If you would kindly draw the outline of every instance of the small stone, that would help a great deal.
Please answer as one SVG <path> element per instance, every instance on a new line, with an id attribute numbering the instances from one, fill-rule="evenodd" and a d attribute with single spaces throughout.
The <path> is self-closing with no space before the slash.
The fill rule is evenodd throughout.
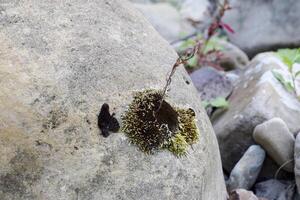
<path id="1" fill-rule="evenodd" d="M 271 179 L 266 181 L 258 183 L 254 186 L 254 191 L 257 196 L 272 200 L 292 200 L 292 197 L 294 193 L 293 181 L 280 181 L 275 179 Z"/>
<path id="2" fill-rule="evenodd" d="M 233 90 L 233 86 L 230 80 L 226 76 L 226 75 L 211 67 L 203 67 L 199 69 L 190 74 L 190 76 L 194 85 L 197 89 L 200 95 L 201 99 L 201 100 L 205 101 L 210 102 L 215 99 L 221 97 L 226 99 L 231 94 Z M 212 114 L 213 110 L 211 106 L 210 106 L 206 108 L 207 113 L 209 116 Z"/>
<path id="3" fill-rule="evenodd" d="M 223 49 L 221 50 L 222 54 L 221 58 L 220 59 L 220 66 L 226 70 L 226 71 L 236 69 L 244 69 L 248 66 L 249 62 L 249 58 L 248 57 L 243 51 L 233 44 L 227 41 L 223 40 L 218 40 L 218 45 L 220 45 Z"/>
<path id="4" fill-rule="evenodd" d="M 256 198 L 256 194 L 255 196 L 252 191 L 248 191 L 244 189 L 237 189 L 230 192 L 229 196 L 229 200 L 264 200 L 262 199 L 261 199 L 257 197 Z"/>
<path id="5" fill-rule="evenodd" d="M 236 164 L 231 173 L 228 181 L 227 182 L 227 187 L 228 191 L 231 191 L 238 188 L 249 189 L 252 187 L 256 180 L 263 164 L 266 154 L 264 150 L 258 145 L 253 145 L 248 148 L 248 149 L 238 163 Z"/>
<path id="6" fill-rule="evenodd" d="M 202 100 L 210 101 L 218 97 L 224 97 L 224 98 L 228 97 L 231 93 L 233 89 L 233 87 L 229 79 L 222 73 L 215 69 L 211 67 L 202 67 L 201 69 L 197 70 L 190 74 L 193 83 L 197 89 L 200 94 Z"/>
<path id="7" fill-rule="evenodd" d="M 295 140 L 293 134 L 289 130 L 287 126 L 283 120 L 279 118 L 273 118 L 257 126 L 254 130 L 253 136 L 254 140 L 264 148 L 267 152 L 270 157 L 280 166 L 284 165 L 283 169 L 292 173 L 294 169 L 293 157 L 294 153 L 294 146 Z"/>

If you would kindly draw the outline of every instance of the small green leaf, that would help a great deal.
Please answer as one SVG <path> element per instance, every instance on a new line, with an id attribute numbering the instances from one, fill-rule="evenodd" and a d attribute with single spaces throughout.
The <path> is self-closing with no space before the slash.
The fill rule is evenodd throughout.
<path id="1" fill-rule="evenodd" d="M 205 109 L 206 108 L 210 106 L 210 103 L 209 102 L 205 100 L 206 101 L 202 101 L 202 105 Z"/>
<path id="2" fill-rule="evenodd" d="M 298 71 L 299 72 L 296 72 L 295 77 L 296 79 L 299 75 L 300 77 L 300 71 Z"/>
<path id="3" fill-rule="evenodd" d="M 218 108 L 228 108 L 229 104 L 227 100 L 223 97 L 217 97 L 217 98 L 211 101 L 210 104 L 212 106 Z"/>
<path id="4" fill-rule="evenodd" d="M 287 65 L 290 72 L 292 71 L 293 64 L 296 63 L 300 63 L 300 48 L 298 49 L 279 49 L 277 52 L 277 54 L 286 65 Z"/>
<path id="5" fill-rule="evenodd" d="M 287 57 L 282 57 L 283 62 L 287 65 L 287 66 L 290 71 L 293 65 L 293 61 L 291 60 Z"/>
<path id="6" fill-rule="evenodd" d="M 292 92 L 294 91 L 294 87 L 292 83 L 292 82 L 285 80 L 285 78 L 280 73 L 273 70 L 272 71 L 272 72 L 274 76 L 285 88 L 288 92 Z"/>
<path id="7" fill-rule="evenodd" d="M 189 67 L 193 68 L 198 66 L 198 57 L 196 56 L 194 56 L 188 60 L 187 63 L 188 67 Z"/>
<path id="8" fill-rule="evenodd" d="M 294 91 L 294 87 L 292 83 L 293 82 L 286 82 L 285 85 L 284 85 L 287 90 L 287 91 L 292 92 Z"/>
<path id="9" fill-rule="evenodd" d="M 183 51 L 189 48 L 194 46 L 196 43 L 196 41 L 192 39 L 187 39 L 189 40 L 184 41 L 178 48 L 179 51 Z"/>
<path id="10" fill-rule="evenodd" d="M 215 50 L 219 51 L 224 50 L 224 47 L 219 43 L 220 39 L 216 38 L 211 38 L 207 43 L 204 50 L 204 54 L 208 53 L 210 51 Z"/>
<path id="11" fill-rule="evenodd" d="M 185 31 L 181 31 L 179 34 L 179 37 L 182 38 L 187 36 L 189 34 Z"/>
<path id="12" fill-rule="evenodd" d="M 282 77 L 282 73 L 281 75 L 280 73 L 273 70 L 272 71 L 272 72 L 274 76 L 280 83 L 284 85 L 286 81 L 285 80 L 283 76 Z"/>

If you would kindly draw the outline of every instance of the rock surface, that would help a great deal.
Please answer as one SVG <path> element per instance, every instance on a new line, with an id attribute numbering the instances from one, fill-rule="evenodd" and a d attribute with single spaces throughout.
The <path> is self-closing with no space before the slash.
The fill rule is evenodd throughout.
<path id="1" fill-rule="evenodd" d="M 201 67 L 201 68 L 191 73 L 190 76 L 192 80 L 193 83 L 197 89 L 199 93 L 202 100 L 207 102 L 208 103 L 216 99 L 221 97 L 226 99 L 232 92 L 233 88 L 233 85 L 225 73 L 223 73 L 211 67 Z M 214 108 L 210 105 L 206 107 L 206 111 L 209 116 L 211 116 L 215 108 Z M 221 110 L 220 112 L 224 109 L 219 109 Z"/>
<path id="2" fill-rule="evenodd" d="M 181 199 L 226 200 L 226 191 L 221 168 L 218 145 L 209 120 L 199 102 L 198 93 L 192 84 L 187 84 L 186 80 L 190 80 L 187 74 L 181 67 L 174 77 L 168 99 L 169 103 L 193 108 L 198 120 L 197 125 L 200 131 L 200 141 L 190 149 L 187 157 L 178 158 L 168 152 L 163 151 L 153 155 L 146 155 L 133 146 L 129 145 L 123 133 L 113 133 L 107 138 L 102 137 L 97 126 L 97 117 L 102 103 L 108 103 L 118 120 L 132 99 L 133 92 L 147 88 L 163 88 L 166 75 L 176 59 L 176 54 L 135 8 L 128 1 L 118 0 L 84 1 L 85 0 L 57 1 L 48 0 L 40 1 L 31 0 L 23 1 L 11 0 L 1 4 L 0 43 L 0 75 L 1 79 L 0 102 L 0 200 L 20 199 L 24 200 L 47 199 L 113 200 L 126 199 Z"/>
<path id="3" fill-rule="evenodd" d="M 276 176 L 277 179 L 284 180 L 290 180 L 294 179 L 294 173 L 292 173 L 282 169 L 278 170 L 280 167 L 267 153 L 266 158 L 263 164 L 263 168 L 262 168 L 257 180 L 257 182 L 266 181 L 264 180 L 272 179 Z"/>
<path id="4" fill-rule="evenodd" d="M 252 137 L 254 128 L 265 121 L 279 116 L 287 125 L 289 130 L 294 134 L 300 130 L 300 102 L 291 93 L 287 92 L 283 86 L 274 77 L 272 73 L 272 69 L 285 70 L 286 72 L 286 66 L 272 53 L 265 53 L 259 55 L 252 60 L 246 71 L 241 77 L 229 99 L 229 109 L 222 115 L 213 121 L 214 129 L 218 139 L 219 143 L 223 166 L 229 173 L 231 170 L 247 149 L 250 146 L 255 143 Z"/>
<path id="5" fill-rule="evenodd" d="M 210 0 L 200 0 L 202 1 L 196 0 L 185 0 L 182 4 L 181 6 L 180 13 L 182 17 L 183 18 L 194 23 L 203 23 L 210 17 L 209 12 L 209 8 L 211 5 L 209 1 Z"/>
<path id="6" fill-rule="evenodd" d="M 255 196 L 253 192 L 243 189 L 239 189 L 232 191 L 229 195 L 229 200 L 262 200 L 264 199 L 260 199 Z"/>
<path id="7" fill-rule="evenodd" d="M 295 166 L 294 170 L 296 183 L 298 192 L 300 195 L 300 135 L 298 132 L 295 142 L 294 156 Z"/>
<path id="8" fill-rule="evenodd" d="M 249 62 L 249 59 L 247 55 L 240 49 L 238 47 L 227 41 L 221 40 L 219 40 L 218 43 L 222 48 L 221 52 L 222 54 L 222 58 L 221 56 L 220 63 L 221 67 L 225 69 L 226 70 L 240 69 L 244 69 L 248 66 Z"/>
<path id="9" fill-rule="evenodd" d="M 248 148 L 248 149 L 243 156 L 235 166 L 231 172 L 229 179 L 226 184 L 227 186 L 227 190 L 230 191 L 240 188 L 248 190 L 252 187 L 256 180 L 259 174 L 265 159 L 266 154 L 264 150 L 258 145 L 253 145 Z"/>
<path id="10" fill-rule="evenodd" d="M 264 148 L 268 154 L 279 166 L 283 165 L 283 169 L 284 169 L 290 172 L 294 172 L 294 161 L 293 163 L 294 155 L 294 149 L 295 139 L 293 135 L 289 130 L 287 126 L 283 120 L 279 118 L 273 118 L 259 125 L 254 129 L 253 136 L 254 140 Z"/>
<path id="11" fill-rule="evenodd" d="M 197 89 L 200 94 L 202 100 L 210 101 L 218 97 L 222 97 L 227 98 L 231 93 L 233 89 L 233 87 L 229 79 L 227 78 L 225 74 L 211 67 L 203 67 L 199 69 L 190 74 L 193 83 Z"/>
<path id="12" fill-rule="evenodd" d="M 298 9 L 300 11 L 300 1 L 289 0 L 285 1 L 277 0 L 266 1 L 262 0 L 245 1 L 237 0 L 230 0 L 230 3 L 233 9 L 225 13 L 224 21 L 230 25 L 235 30 L 235 34 L 229 34 L 230 41 L 237 45 L 251 57 L 262 51 L 272 50 L 279 47 L 298 46 L 300 45 L 300 26 Z"/>
<path id="13" fill-rule="evenodd" d="M 292 200 L 294 195 L 295 188 L 293 182 L 289 181 L 280 181 L 275 179 L 271 179 L 266 181 L 258 183 L 254 186 L 254 189 L 255 193 L 257 196 L 265 198 L 269 200 Z"/>
<path id="14" fill-rule="evenodd" d="M 194 28 L 186 21 L 182 20 L 178 11 L 174 7 L 167 3 L 157 3 L 155 4 L 135 4 L 135 7 L 143 13 L 144 15 L 154 27 L 167 41 L 171 42 L 176 40 L 180 38 L 182 33 L 186 34 L 190 34 L 192 32 L 194 32 Z"/>

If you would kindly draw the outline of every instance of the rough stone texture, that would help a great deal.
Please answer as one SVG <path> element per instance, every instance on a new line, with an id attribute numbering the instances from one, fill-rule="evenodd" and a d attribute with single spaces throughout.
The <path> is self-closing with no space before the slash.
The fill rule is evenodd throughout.
<path id="1" fill-rule="evenodd" d="M 294 195 L 295 187 L 294 188 L 294 183 L 290 181 L 280 181 L 275 179 L 271 179 L 266 181 L 258 183 L 254 186 L 254 191 L 257 196 L 265 198 L 269 200 L 292 200 Z"/>
<path id="2" fill-rule="evenodd" d="M 239 80 L 242 70 L 236 69 L 238 70 L 233 70 L 226 72 L 226 77 L 230 80 L 234 87 L 236 86 Z"/>
<path id="3" fill-rule="evenodd" d="M 264 180 L 273 179 L 277 174 L 276 178 L 282 180 L 293 180 L 294 178 L 294 173 L 292 173 L 282 169 L 278 171 L 278 170 L 280 167 L 270 156 L 266 155 L 266 158 L 263 164 L 263 168 L 262 168 L 260 173 L 257 179 L 257 182 L 266 181 Z"/>
<path id="4" fill-rule="evenodd" d="M 233 89 L 233 87 L 230 80 L 226 77 L 224 73 L 222 73 L 211 67 L 203 67 L 199 69 L 190 74 L 193 83 L 197 89 L 200 94 L 202 100 L 206 100 L 209 101 L 218 97 L 222 97 L 227 98 L 231 93 Z"/>
<path id="5" fill-rule="evenodd" d="M 187 157 L 178 158 L 166 151 L 160 152 L 155 155 L 146 155 L 133 146 L 129 145 L 123 133 L 115 133 L 107 138 L 102 137 L 97 126 L 97 116 L 103 102 L 109 103 L 118 120 L 132 99 L 133 92 L 147 88 L 162 88 L 167 73 L 176 59 L 176 54 L 143 17 L 131 4 L 123 0 L 86 1 L 82 0 L 61 1 L 55 0 L 13 0 L 0 2 L 0 75 L 1 79 L 0 102 L 0 200 L 71 199 L 89 200 L 152 199 L 181 199 L 224 200 L 227 196 L 221 168 L 218 145 L 209 120 L 199 102 L 198 94 L 193 85 L 185 82 L 192 82 L 182 67 L 176 72 L 168 99 L 170 103 L 193 108 L 198 120 L 197 125 L 200 131 L 200 141 L 191 148 Z"/>
<path id="6" fill-rule="evenodd" d="M 230 0 L 230 4 L 234 9 L 225 13 L 224 21 L 232 26 L 236 33 L 234 34 L 228 34 L 230 41 L 237 45 L 251 57 L 262 51 L 272 50 L 279 47 L 298 46 L 300 45 L 300 24 L 299 19 L 300 1 L 290 0 L 283 1 L 281 0 L 254 0 L 250 1 Z"/>
<path id="7" fill-rule="evenodd" d="M 294 171 L 295 175 L 295 178 L 297 186 L 298 193 L 300 193 L 300 135 L 298 132 L 295 142 L 294 156 L 295 166 Z"/>
<path id="8" fill-rule="evenodd" d="M 295 192 L 293 199 L 294 200 L 300 200 L 300 194 L 297 192 Z"/>
<path id="9" fill-rule="evenodd" d="M 174 7 L 167 3 L 158 3 L 156 4 L 135 4 L 135 7 L 143 13 L 144 15 L 154 27 L 167 41 L 171 42 L 180 38 L 182 33 L 189 34 L 194 31 L 193 27 L 188 23 L 186 21 L 182 20 L 179 13 Z"/>
<path id="10" fill-rule="evenodd" d="M 194 23 L 203 23 L 207 20 L 206 19 L 210 17 L 209 14 L 209 10 L 210 4 L 209 0 L 185 0 L 181 6 L 180 13 L 182 17 L 183 18 L 187 20 L 191 21 Z"/>
<path id="11" fill-rule="evenodd" d="M 201 99 L 206 101 L 209 102 L 217 98 L 218 97 L 222 97 L 226 98 L 231 94 L 233 89 L 233 85 L 225 73 L 223 73 L 211 67 L 201 67 L 201 68 L 197 70 L 190 74 L 193 83 L 196 87 L 200 95 Z M 215 109 L 211 106 L 207 106 L 206 109 L 207 114 L 210 116 L 214 113 Z M 217 112 L 221 112 L 225 109 L 218 109 Z"/>
<path id="12" fill-rule="evenodd" d="M 243 69 L 247 67 L 249 63 L 249 59 L 247 55 L 240 49 L 236 46 L 229 42 L 222 40 L 218 41 L 219 45 L 222 46 L 222 57 L 220 60 L 220 66 L 226 70 L 241 69 Z"/>
<path id="13" fill-rule="evenodd" d="M 294 155 L 294 149 L 295 139 L 293 135 L 289 130 L 287 126 L 283 120 L 279 118 L 273 118 L 259 125 L 254 129 L 253 136 L 254 140 L 264 148 L 268 154 L 279 166 L 283 165 L 283 169 L 284 169 L 290 172 L 294 172 L 294 161 L 293 163 Z"/>
<path id="14" fill-rule="evenodd" d="M 233 191 L 232 190 L 240 188 L 248 190 L 251 189 L 251 188 L 256 181 L 262 167 L 266 154 L 264 150 L 258 145 L 253 145 L 248 148 L 248 149 L 243 156 L 235 166 L 231 172 L 229 179 L 226 183 L 228 192 L 229 191 Z"/>
<path id="15" fill-rule="evenodd" d="M 239 189 L 232 191 L 229 195 L 229 200 L 263 200 L 258 198 L 257 198 L 252 191 L 248 191 L 244 189 Z"/>
<path id="16" fill-rule="evenodd" d="M 283 86 L 274 77 L 271 71 L 273 69 L 282 70 L 284 73 L 287 67 L 275 56 L 271 53 L 265 53 L 259 55 L 252 60 L 246 71 L 241 77 L 229 99 L 229 109 L 222 115 L 214 120 L 214 129 L 218 139 L 219 143 L 223 166 L 227 171 L 231 171 L 236 162 L 241 158 L 243 154 L 250 145 L 254 144 L 252 137 L 253 131 L 256 126 L 267 120 L 275 117 L 279 117 L 285 121 L 290 131 L 294 134 L 300 130 L 300 103 L 292 94 L 287 92 Z"/>

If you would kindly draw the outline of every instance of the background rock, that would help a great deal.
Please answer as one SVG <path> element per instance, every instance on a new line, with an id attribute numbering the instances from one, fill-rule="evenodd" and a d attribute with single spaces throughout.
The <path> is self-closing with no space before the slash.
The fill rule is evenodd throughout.
<path id="1" fill-rule="evenodd" d="M 249 59 L 247 55 L 240 49 L 238 47 L 227 41 L 221 40 L 219 40 L 218 43 L 222 48 L 222 57 L 220 61 L 220 66 L 226 70 L 241 69 L 245 69 L 247 65 L 248 67 L 249 61 Z"/>
<path id="2" fill-rule="evenodd" d="M 278 172 L 278 170 L 280 167 L 274 160 L 267 155 L 266 154 L 266 158 L 263 164 L 263 166 L 259 175 L 257 179 L 257 182 L 265 181 L 266 180 L 275 178 L 275 175 L 277 175 L 276 178 L 282 180 L 293 180 L 294 178 L 294 173 L 288 172 L 286 170 L 280 169 Z"/>
<path id="3" fill-rule="evenodd" d="M 294 134 L 300 130 L 300 102 L 279 83 L 278 79 L 275 79 L 271 71 L 274 69 L 287 70 L 286 66 L 272 53 L 259 54 L 255 59 L 253 59 L 247 69 L 241 77 L 229 99 L 229 109 L 222 115 L 213 121 L 214 129 L 216 133 L 219 143 L 223 166 L 227 171 L 231 171 L 233 167 L 242 156 L 246 149 L 254 143 L 252 136 L 253 131 L 256 126 L 271 118 L 278 117 L 285 121 L 290 131 Z"/>
<path id="4" fill-rule="evenodd" d="M 254 129 L 253 136 L 254 140 L 263 147 L 279 166 L 283 166 L 283 170 L 284 169 L 290 172 L 294 172 L 294 161 L 293 163 L 294 155 L 294 149 L 295 139 L 293 135 L 289 130 L 283 120 L 279 118 L 273 118 L 259 125 Z"/>
<path id="5" fill-rule="evenodd" d="M 280 0 L 271 0 L 269 1 L 261 0 L 243 1 L 239 0 L 230 0 L 230 5 L 234 8 L 225 14 L 224 21 L 230 25 L 235 30 L 235 34 L 228 34 L 231 41 L 243 50 L 251 57 L 262 51 L 274 50 L 274 49 L 279 47 L 300 46 L 300 26 L 298 9 L 300 11 L 300 2 L 293 0 L 282 1 Z"/>
<path id="6" fill-rule="evenodd" d="M 294 156 L 295 166 L 294 171 L 295 173 L 295 178 L 297 186 L 298 193 L 300 193 L 300 135 L 298 132 L 295 142 Z"/>
<path id="7" fill-rule="evenodd" d="M 210 19 L 209 10 L 210 4 L 209 0 L 186 0 L 182 3 L 180 11 L 182 18 L 183 18 L 194 23 L 206 23 L 209 17 Z"/>
<path id="8" fill-rule="evenodd" d="M 265 159 L 266 154 L 264 150 L 258 145 L 253 145 L 248 148 L 248 149 L 243 156 L 235 166 L 231 172 L 229 179 L 226 183 L 228 192 L 229 191 L 233 191 L 232 190 L 240 188 L 248 190 L 251 189 L 251 188 L 256 181 L 262 167 L 262 165 Z"/>
<path id="9" fill-rule="evenodd" d="M 144 15 L 159 33 L 169 42 L 171 42 L 178 39 L 182 37 L 181 35 L 184 34 L 189 34 L 194 31 L 193 27 L 186 21 L 182 20 L 178 11 L 171 5 L 167 3 L 159 3 L 155 4 L 135 4 L 135 7 L 143 13 Z"/>
<path id="10" fill-rule="evenodd" d="M 197 89 L 199 93 L 202 100 L 208 102 L 210 102 L 215 99 L 221 97 L 226 99 L 232 92 L 233 88 L 233 86 L 230 80 L 226 77 L 225 73 L 223 73 L 211 67 L 201 67 L 201 68 L 191 73 L 190 76 L 192 80 L 193 83 Z M 207 106 L 206 109 L 207 113 L 210 117 L 214 110 L 212 106 Z"/>
<path id="11" fill-rule="evenodd" d="M 227 196 L 220 161 L 218 145 L 209 120 L 199 102 L 198 94 L 193 85 L 186 82 L 189 78 L 187 73 L 180 67 L 173 79 L 168 99 L 169 103 L 193 108 L 198 120 L 197 125 L 200 131 L 200 141 L 191 148 L 187 157 L 179 158 L 165 151 L 149 156 L 141 152 L 134 146 L 129 145 L 123 133 L 116 133 L 106 138 L 102 137 L 97 126 L 97 117 L 102 103 L 108 103 L 118 119 L 132 99 L 133 92 L 147 88 L 163 88 L 166 75 L 177 58 L 176 54 L 143 17 L 127 1 L 119 0 L 87 1 L 82 0 L 60 1 L 45 0 L 41 1 L 30 0 L 24 1 L 11 0 L 1 4 L 0 43 L 0 75 L 1 79 L 0 102 L 0 199 L 20 199 L 24 200 L 45 199 L 90 199 L 114 200 L 119 199 L 177 199 L 224 200 Z"/>
<path id="12" fill-rule="evenodd" d="M 252 191 L 248 191 L 244 189 L 239 189 L 232 191 L 229 195 L 229 200 L 262 200 L 258 198 L 253 194 L 253 192 Z"/>
<path id="13" fill-rule="evenodd" d="M 258 183 L 254 186 L 254 190 L 256 195 L 260 197 L 263 197 L 269 200 L 292 200 L 292 198 L 294 194 L 294 183 L 290 181 L 281 181 L 274 179 L 270 179 L 270 180 Z"/>
<path id="14" fill-rule="evenodd" d="M 230 81 L 225 75 L 225 74 L 211 67 L 203 67 L 199 69 L 190 74 L 193 83 L 197 89 L 200 94 L 202 100 L 210 101 L 218 97 L 222 97 L 227 98 L 231 93 L 233 89 L 233 87 Z"/>

